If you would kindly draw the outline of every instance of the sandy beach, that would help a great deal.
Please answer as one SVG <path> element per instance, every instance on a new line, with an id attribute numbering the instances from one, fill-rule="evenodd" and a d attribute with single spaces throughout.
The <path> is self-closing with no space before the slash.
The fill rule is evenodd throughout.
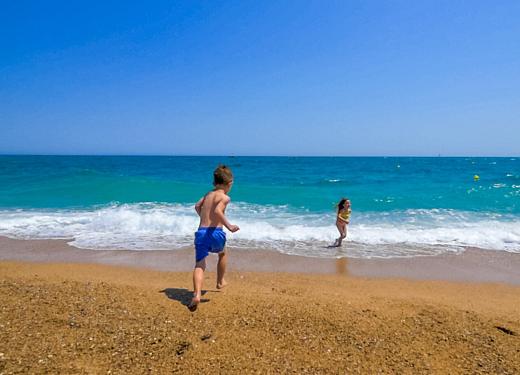
<path id="1" fill-rule="evenodd" d="M 378 261 L 355 266 L 356 260 L 296 260 L 287 264 L 272 254 L 257 256 L 255 273 L 242 264 L 253 254 L 235 251 L 228 275 L 229 286 L 222 291 L 214 289 L 215 273 L 206 272 L 204 301 L 196 313 L 190 313 L 186 307 L 190 297 L 191 279 L 188 250 L 171 257 L 172 269 L 167 271 L 143 261 L 139 252 L 90 252 L 72 248 L 61 241 L 19 241 L 2 238 L 0 245 L 1 307 L 0 314 L 0 373 L 184 373 L 218 372 L 225 373 L 498 373 L 512 374 L 520 372 L 520 291 L 513 271 L 506 282 L 494 283 L 471 280 L 448 281 L 435 273 L 425 276 L 436 280 L 412 280 L 413 274 L 390 278 L 388 273 L 411 267 L 408 259 L 399 266 Z M 515 267 L 518 261 L 516 254 L 506 261 L 497 258 L 488 261 L 484 268 L 507 269 L 503 262 Z M 152 263 L 165 265 L 161 254 L 149 253 L 146 258 Z M 463 262 L 470 271 L 473 266 L 476 252 Z M 372 272 L 374 277 L 353 276 L 352 269 L 365 274 Z M 266 272 L 269 262 L 274 266 L 272 272 Z M 291 269 L 295 263 L 300 267 L 300 272 Z M 316 264 L 313 271 L 309 273 L 310 264 Z"/>

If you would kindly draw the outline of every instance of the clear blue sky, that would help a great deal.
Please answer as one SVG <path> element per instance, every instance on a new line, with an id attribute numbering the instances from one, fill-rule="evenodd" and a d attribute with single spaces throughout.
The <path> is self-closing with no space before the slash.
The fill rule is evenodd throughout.
<path id="1" fill-rule="evenodd" d="M 3 1 L 0 13 L 0 153 L 67 154 L 310 155 L 520 155 L 520 1 L 368 1 L 117 1 L 22 1 Z"/>

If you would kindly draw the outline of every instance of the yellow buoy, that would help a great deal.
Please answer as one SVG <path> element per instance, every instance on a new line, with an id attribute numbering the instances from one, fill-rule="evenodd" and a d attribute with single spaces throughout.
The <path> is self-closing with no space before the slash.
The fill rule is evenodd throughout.
<path id="1" fill-rule="evenodd" d="M 474 181 L 478 181 L 480 179 L 479 175 L 474 175 L 473 177 Z"/>

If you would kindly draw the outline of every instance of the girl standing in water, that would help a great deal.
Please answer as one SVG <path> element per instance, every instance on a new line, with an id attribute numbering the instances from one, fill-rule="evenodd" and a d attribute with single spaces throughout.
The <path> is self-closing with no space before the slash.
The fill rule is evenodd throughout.
<path id="1" fill-rule="evenodd" d="M 343 239 L 345 239 L 347 235 L 347 224 L 349 224 L 350 217 L 351 213 L 351 204 L 350 200 L 346 198 L 342 198 L 337 205 L 337 210 L 336 225 L 340 235 L 336 240 L 333 246 L 337 247 L 341 246 Z"/>

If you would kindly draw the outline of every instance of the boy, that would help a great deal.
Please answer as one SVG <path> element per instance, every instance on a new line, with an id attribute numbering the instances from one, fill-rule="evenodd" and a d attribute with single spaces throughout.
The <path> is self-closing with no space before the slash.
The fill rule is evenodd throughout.
<path id="1" fill-rule="evenodd" d="M 231 189 L 233 182 L 233 176 L 231 171 L 226 165 L 219 165 L 214 172 L 214 189 L 209 192 L 196 203 L 195 209 L 200 218 L 199 228 L 195 234 L 195 238 L 194 242 L 195 248 L 196 262 L 193 274 L 194 295 L 188 307 L 190 311 L 195 311 L 200 303 L 205 267 L 206 269 L 206 258 L 210 252 L 217 253 L 219 257 L 217 267 L 217 288 L 221 289 L 227 284 L 224 279 L 224 275 L 226 270 L 227 258 L 226 253 L 224 249 L 226 241 L 226 235 L 222 228 L 224 226 L 231 232 L 239 231 L 239 227 L 230 223 L 225 215 L 225 210 L 227 205 L 230 201 L 228 194 Z"/>

